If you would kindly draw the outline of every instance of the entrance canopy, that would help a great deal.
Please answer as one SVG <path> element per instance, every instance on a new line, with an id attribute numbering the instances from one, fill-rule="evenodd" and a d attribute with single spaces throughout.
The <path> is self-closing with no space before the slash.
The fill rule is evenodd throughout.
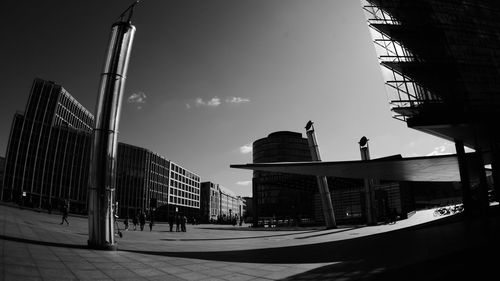
<path id="1" fill-rule="evenodd" d="M 324 162 L 294 162 L 262 163 L 248 164 L 230 165 L 231 168 L 246 169 L 260 171 L 286 173 L 306 175 L 327 176 L 349 178 L 364 178 L 397 181 L 418 181 L 441 182 L 460 182 L 460 177 L 458 159 L 456 153 L 451 155 L 434 156 L 403 158 L 400 156 L 395 156 L 371 160 Z M 474 178 L 476 169 L 472 169 L 475 158 L 474 152 L 466 154 L 470 177 Z"/>

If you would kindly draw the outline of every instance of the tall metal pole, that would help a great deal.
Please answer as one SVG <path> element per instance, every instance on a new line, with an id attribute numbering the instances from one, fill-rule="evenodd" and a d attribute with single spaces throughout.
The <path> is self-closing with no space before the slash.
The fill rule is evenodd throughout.
<path id="1" fill-rule="evenodd" d="M 114 214 L 113 206 L 116 182 L 116 162 L 118 129 L 122 99 L 131 48 L 136 28 L 130 22 L 134 6 L 139 2 L 137 1 L 121 14 L 118 21 L 113 24 L 101 79 L 97 104 L 91 155 L 88 197 L 89 247 L 99 249 L 116 250 L 116 244 L 114 238 Z M 128 19 L 124 21 L 124 15 L 128 12 Z"/>
<path id="2" fill-rule="evenodd" d="M 329 190 L 326 176 L 317 176 L 317 182 L 320 195 L 322 203 L 322 207 L 326 225 L 327 229 L 337 228 L 336 224 L 331 197 Z M 305 127 L 312 159 L 312 161 L 321 161 L 319 150 L 316 139 L 312 120 L 311 122 L 310 120 Z"/>
<path id="3" fill-rule="evenodd" d="M 377 223 L 375 214 L 374 201 L 374 196 L 372 179 L 365 179 L 365 201 L 366 209 L 367 225 L 374 225 Z M 361 156 L 361 160 L 370 160 L 370 156 L 368 143 L 368 139 L 364 136 L 359 141 Z"/>

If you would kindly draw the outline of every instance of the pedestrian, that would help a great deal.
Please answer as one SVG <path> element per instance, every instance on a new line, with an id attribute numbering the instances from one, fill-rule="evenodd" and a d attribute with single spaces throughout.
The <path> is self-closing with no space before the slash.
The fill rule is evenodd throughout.
<path id="1" fill-rule="evenodd" d="M 128 231 L 129 225 L 129 219 L 128 215 L 127 215 L 124 220 L 125 230 Z"/>
<path id="2" fill-rule="evenodd" d="M 185 216 L 184 215 L 181 219 L 181 228 L 182 232 L 186 232 L 187 217 Z"/>
<path id="3" fill-rule="evenodd" d="M 133 230 L 135 231 L 137 227 L 138 221 L 138 214 L 136 213 L 133 218 L 132 220 L 133 226 Z"/>
<path id="4" fill-rule="evenodd" d="M 174 231 L 173 230 L 174 219 L 173 216 L 169 216 L 169 222 L 170 232 Z"/>
<path id="5" fill-rule="evenodd" d="M 69 203 L 66 199 L 61 210 L 62 212 L 62 220 L 60 224 L 62 225 L 65 221 L 69 226 L 69 221 L 67 220 L 68 216 L 69 208 Z"/>
<path id="6" fill-rule="evenodd" d="M 146 221 L 146 216 L 144 212 L 141 212 L 140 217 L 139 215 L 140 230 L 143 231 L 144 229 L 144 228 Z"/>
<path id="7" fill-rule="evenodd" d="M 151 219 L 149 225 L 150 231 L 151 233 L 154 224 L 153 219 Z"/>
<path id="8" fill-rule="evenodd" d="M 181 222 L 180 221 L 180 217 L 178 214 L 176 217 L 176 232 L 179 232 L 180 230 L 180 228 L 179 227 Z"/>

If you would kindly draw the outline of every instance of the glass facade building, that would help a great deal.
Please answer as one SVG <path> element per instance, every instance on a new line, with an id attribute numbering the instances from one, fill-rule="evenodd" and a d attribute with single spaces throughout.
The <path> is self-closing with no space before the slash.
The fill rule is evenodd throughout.
<path id="1" fill-rule="evenodd" d="M 313 194 L 317 189 L 316 177 L 312 176 L 306 176 L 290 174 L 268 172 L 254 171 L 252 180 L 253 196 L 253 205 L 254 225 L 260 224 L 265 220 L 273 219 L 282 220 L 298 219 L 305 220 L 314 220 Z M 302 137 L 300 133 L 285 131 L 270 133 L 268 137 L 257 140 L 253 143 L 253 163 L 288 162 L 293 162 L 312 161 L 307 139 Z"/>

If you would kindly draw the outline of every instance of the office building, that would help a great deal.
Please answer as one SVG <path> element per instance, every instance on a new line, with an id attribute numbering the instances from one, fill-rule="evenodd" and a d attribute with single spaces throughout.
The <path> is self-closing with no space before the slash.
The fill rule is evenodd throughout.
<path id="1" fill-rule="evenodd" d="M 0 194 L 3 201 L 13 201 L 26 206 L 37 208 L 57 208 L 65 199 L 70 201 L 70 212 L 87 214 L 87 197 L 92 129 L 94 116 L 79 103 L 61 86 L 49 81 L 34 79 L 25 112 L 15 114 L 10 134 L 5 161 L 5 172 Z M 119 142 L 117 154 L 117 188 L 115 201 L 118 202 L 118 213 L 120 217 L 132 216 L 141 211 L 150 213 L 153 209 L 157 219 L 166 219 L 169 215 L 180 214 L 188 216 L 195 216 L 199 214 L 200 202 L 200 177 L 176 163 L 146 149 Z"/>
<path id="2" fill-rule="evenodd" d="M 4 183 L 1 194 L 3 201 L 15 201 L 28 206 L 40 208 L 55 208 L 63 200 L 67 199 L 71 202 L 70 207 L 72 212 L 85 213 L 85 204 L 87 189 L 89 159 L 87 151 L 91 148 L 89 136 L 93 123 L 93 115 L 80 104 L 62 87 L 52 82 L 39 79 L 34 79 L 29 98 L 24 114 L 16 113 L 12 124 L 6 156 Z"/>
<path id="3" fill-rule="evenodd" d="M 219 185 L 212 182 L 202 182 L 201 184 L 200 217 L 200 222 L 206 223 L 209 222 L 217 222 L 220 212 L 220 192 Z"/>
<path id="4" fill-rule="evenodd" d="M 200 177 L 162 156 L 143 148 L 123 143 L 118 143 L 117 186 L 116 201 L 118 201 L 119 211 L 118 213 L 120 217 L 127 217 L 131 218 L 140 212 L 145 212 L 149 215 L 153 214 L 156 220 L 167 220 L 169 216 L 184 215 L 191 217 L 198 215 L 200 206 L 199 200 L 200 194 Z"/>
<path id="5" fill-rule="evenodd" d="M 243 217 L 245 203 L 243 198 L 237 195 L 232 191 L 222 186 L 222 185 L 211 182 L 201 182 L 201 197 L 200 220 L 201 222 L 220 223 L 231 223 L 234 219 L 238 220 Z"/>

